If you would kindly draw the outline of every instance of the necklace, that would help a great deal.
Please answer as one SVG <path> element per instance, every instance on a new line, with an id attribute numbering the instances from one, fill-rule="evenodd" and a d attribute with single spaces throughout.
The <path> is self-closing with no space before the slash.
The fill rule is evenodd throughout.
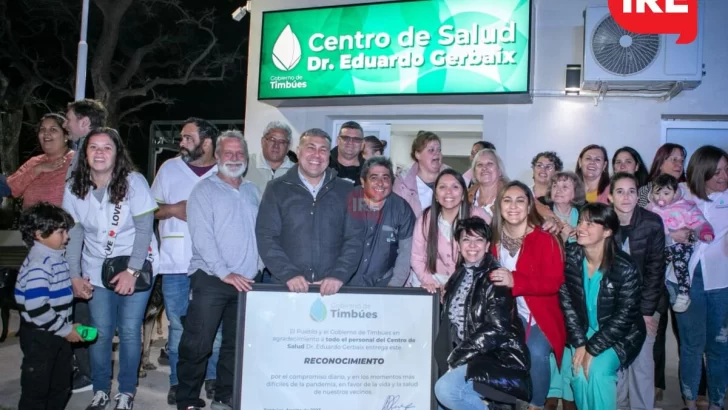
<path id="1" fill-rule="evenodd" d="M 505 232 L 502 232 L 501 237 L 501 243 L 504 249 L 506 249 L 511 257 L 514 257 L 518 252 L 522 246 L 524 238 L 525 238 L 525 234 L 518 238 L 512 238 L 508 236 Z"/>

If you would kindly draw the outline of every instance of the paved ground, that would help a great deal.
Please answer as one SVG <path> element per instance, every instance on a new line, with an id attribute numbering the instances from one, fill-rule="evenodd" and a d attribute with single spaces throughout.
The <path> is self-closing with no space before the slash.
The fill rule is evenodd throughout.
<path id="1" fill-rule="evenodd" d="M 19 378 L 22 355 L 18 343 L 18 339 L 11 335 L 0 347 L 0 410 L 6 410 L 3 408 L 15 409 L 19 400 L 20 392 Z M 169 367 L 159 366 L 157 370 L 149 371 L 147 377 L 140 380 L 134 408 L 141 409 L 174 409 L 166 404 L 166 395 L 169 387 L 168 383 Z M 655 405 L 664 410 L 678 410 L 682 408 L 682 403 L 679 393 L 677 377 L 677 346 L 671 334 L 668 330 L 668 344 L 667 383 L 668 387 L 662 402 Z M 66 408 L 68 410 L 84 410 L 92 398 L 92 392 L 85 392 L 73 395 Z M 155 363 L 166 340 L 166 322 L 162 337 L 155 334 L 156 339 L 153 345 L 151 356 Z M 13 331 L 17 329 L 18 322 L 17 313 L 12 312 L 10 329 Z M 116 393 L 116 383 L 113 384 L 112 394 Z"/>

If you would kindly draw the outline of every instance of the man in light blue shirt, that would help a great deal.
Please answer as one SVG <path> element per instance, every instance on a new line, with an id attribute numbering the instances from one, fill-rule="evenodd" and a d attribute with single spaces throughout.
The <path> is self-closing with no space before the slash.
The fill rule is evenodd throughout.
<path id="1" fill-rule="evenodd" d="M 237 302 L 239 292 L 249 291 L 258 270 L 259 258 L 255 235 L 255 227 L 260 195 L 256 186 L 242 177 L 248 165 L 248 155 L 247 144 L 239 131 L 226 131 L 221 134 L 217 141 L 216 155 L 219 172 L 195 184 L 187 202 L 187 219 L 192 241 L 192 258 L 190 262 L 191 295 L 179 348 L 179 358 L 177 370 L 179 380 L 176 399 L 178 410 L 204 406 L 199 398 L 208 358 L 211 353 L 218 326 L 222 322 L 222 344 L 220 350 L 214 401 L 210 407 L 214 410 L 231 410 L 235 365 L 235 347 L 237 323 Z"/>

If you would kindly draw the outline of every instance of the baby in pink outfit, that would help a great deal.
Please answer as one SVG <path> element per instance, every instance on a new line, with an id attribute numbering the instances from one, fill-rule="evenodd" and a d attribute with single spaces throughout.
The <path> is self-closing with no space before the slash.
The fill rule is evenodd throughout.
<path id="1" fill-rule="evenodd" d="M 694 202 L 683 198 L 682 194 L 678 187 L 678 182 L 672 175 L 664 174 L 656 178 L 652 184 L 651 200 L 646 209 L 655 213 L 662 218 L 666 234 L 669 238 L 669 233 L 686 227 L 696 233 L 700 241 L 708 243 L 712 241 L 715 235 L 712 227 L 707 221 L 703 214 Z M 676 312 L 685 312 L 690 304 L 690 289 L 691 285 L 688 265 L 694 249 L 693 243 L 675 243 L 665 246 L 666 262 L 673 265 L 675 275 L 678 282 L 678 294 L 672 308 Z"/>

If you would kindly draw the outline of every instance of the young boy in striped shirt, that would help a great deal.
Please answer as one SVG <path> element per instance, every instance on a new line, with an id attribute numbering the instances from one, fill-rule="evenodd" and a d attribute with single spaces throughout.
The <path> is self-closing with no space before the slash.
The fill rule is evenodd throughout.
<path id="1" fill-rule="evenodd" d="M 21 395 L 19 409 L 27 410 L 44 409 L 63 409 L 70 393 L 72 369 L 72 353 L 70 343 L 83 341 L 71 319 L 73 296 L 68 265 L 64 257 L 65 247 L 68 241 L 68 231 L 74 224 L 72 217 L 61 208 L 42 201 L 27 209 L 22 215 L 20 221 L 20 230 L 23 240 L 30 250 L 19 272 L 14 294 L 21 314 L 20 346 L 23 353 L 21 372 Z"/>

